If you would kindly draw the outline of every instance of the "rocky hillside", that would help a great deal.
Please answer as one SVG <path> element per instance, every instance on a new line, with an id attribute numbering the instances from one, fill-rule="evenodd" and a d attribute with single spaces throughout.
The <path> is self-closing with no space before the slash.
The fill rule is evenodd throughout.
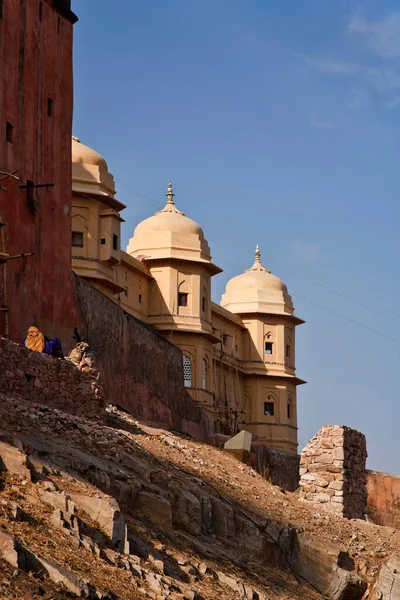
<path id="1" fill-rule="evenodd" d="M 46 407 L 27 403 L 17 398 L 0 394 L 0 462 L 1 474 L 0 509 L 0 597 L 21 600 L 37 598 L 57 599 L 78 597 L 127 600 L 137 598 L 205 600 L 224 599 L 295 600 L 328 597 L 340 600 L 355 600 L 369 593 L 369 600 L 400 598 L 400 584 L 395 571 L 400 569 L 395 557 L 400 551 L 400 532 L 361 521 L 348 521 L 336 516 L 320 513 L 302 503 L 295 494 L 286 493 L 271 485 L 250 468 L 224 452 L 182 436 L 144 424 L 110 406 L 107 425 L 102 425 Z"/>

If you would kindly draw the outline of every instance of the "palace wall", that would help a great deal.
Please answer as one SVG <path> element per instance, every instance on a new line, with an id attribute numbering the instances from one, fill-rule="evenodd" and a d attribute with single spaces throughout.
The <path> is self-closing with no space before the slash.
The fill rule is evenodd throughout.
<path id="1" fill-rule="evenodd" d="M 200 440 L 212 441 L 214 428 L 212 421 L 207 417 L 186 391 L 183 381 L 183 360 L 181 351 L 152 328 L 127 313 L 106 296 L 78 276 L 74 276 L 76 284 L 77 302 L 80 313 L 80 334 L 90 345 L 96 356 L 98 366 L 103 378 L 105 395 L 111 403 L 121 406 L 137 418 L 160 424 L 178 431 L 185 432 Z"/>

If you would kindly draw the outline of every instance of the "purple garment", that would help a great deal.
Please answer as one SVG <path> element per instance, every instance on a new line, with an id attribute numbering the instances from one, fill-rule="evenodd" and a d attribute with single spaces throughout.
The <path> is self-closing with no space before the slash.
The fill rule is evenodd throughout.
<path id="1" fill-rule="evenodd" d="M 45 347 L 43 352 L 54 357 L 61 358 L 63 358 L 63 353 L 61 343 L 59 339 L 60 338 L 55 338 L 50 341 L 46 343 Z"/>

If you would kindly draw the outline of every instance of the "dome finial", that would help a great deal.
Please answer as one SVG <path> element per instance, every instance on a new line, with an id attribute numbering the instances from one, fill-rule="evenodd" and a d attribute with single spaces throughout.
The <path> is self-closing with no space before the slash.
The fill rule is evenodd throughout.
<path id="1" fill-rule="evenodd" d="M 164 208 L 156 213 L 156 214 L 168 212 L 166 213 L 174 213 L 182 215 L 184 215 L 184 213 L 176 208 L 174 201 L 174 197 L 175 195 L 173 191 L 172 182 L 170 181 L 168 185 L 168 188 L 166 196 L 167 198 L 167 202 Z"/>
<path id="2" fill-rule="evenodd" d="M 252 271 L 266 271 L 270 274 L 272 272 L 264 268 L 261 262 L 261 252 L 258 244 L 256 245 L 255 254 L 255 260 L 253 266 L 245 272 Z"/>
<path id="3" fill-rule="evenodd" d="M 173 199 L 175 195 L 173 191 L 172 182 L 170 181 L 168 185 L 168 190 L 166 196 L 168 200 L 167 204 L 174 204 L 174 200 Z"/>

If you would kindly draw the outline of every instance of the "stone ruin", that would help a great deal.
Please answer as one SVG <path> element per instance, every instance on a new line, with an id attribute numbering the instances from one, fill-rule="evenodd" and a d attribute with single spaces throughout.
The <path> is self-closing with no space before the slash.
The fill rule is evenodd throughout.
<path id="1" fill-rule="evenodd" d="M 302 451 L 300 461 L 300 497 L 305 501 L 347 518 L 353 518 L 364 519 L 367 501 L 366 478 L 366 461 L 367 455 L 365 435 L 346 426 L 323 426 Z"/>
<path id="2" fill-rule="evenodd" d="M 47 406 L 72 414 L 98 421 L 105 421 L 106 417 L 105 406 L 105 400 L 102 389 L 95 374 L 81 371 L 71 361 L 63 360 L 38 352 L 34 352 L 22 346 L 0 337 L 0 393 L 23 399 L 29 402 Z"/>

